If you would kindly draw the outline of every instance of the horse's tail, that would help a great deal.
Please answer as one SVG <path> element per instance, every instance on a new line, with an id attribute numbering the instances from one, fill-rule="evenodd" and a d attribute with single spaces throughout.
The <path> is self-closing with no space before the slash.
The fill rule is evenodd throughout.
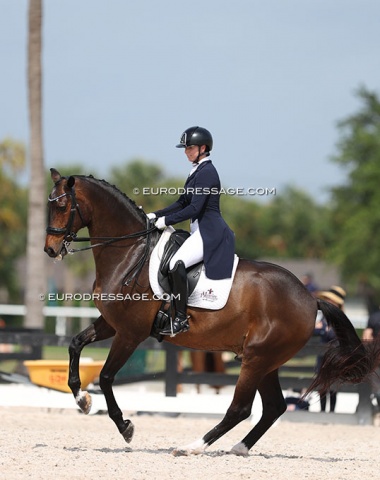
<path id="1" fill-rule="evenodd" d="M 322 300 L 318 300 L 318 307 L 322 312 L 328 324 L 334 331 L 337 339 L 329 345 L 327 350 L 323 357 L 321 366 L 307 392 L 315 391 L 319 391 L 322 395 L 326 393 L 331 385 L 335 384 L 352 383 L 361 383 L 367 379 L 380 363 L 380 342 L 378 341 L 363 343 L 358 336 L 353 325 L 343 311 L 331 304 Z"/>

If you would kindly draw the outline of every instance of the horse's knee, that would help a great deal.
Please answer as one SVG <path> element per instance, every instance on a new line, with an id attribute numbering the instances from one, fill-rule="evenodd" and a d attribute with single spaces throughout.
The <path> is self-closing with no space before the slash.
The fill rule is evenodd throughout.
<path id="1" fill-rule="evenodd" d="M 80 354 L 81 351 L 83 347 L 82 348 L 82 344 L 79 339 L 78 336 L 74 336 L 69 344 L 68 351 L 70 355 L 76 354 Z"/>

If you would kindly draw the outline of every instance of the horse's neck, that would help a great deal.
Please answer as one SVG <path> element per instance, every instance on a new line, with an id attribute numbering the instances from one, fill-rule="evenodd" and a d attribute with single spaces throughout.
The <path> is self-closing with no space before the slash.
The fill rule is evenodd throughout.
<path id="1" fill-rule="evenodd" d="M 94 242 L 97 243 L 96 237 L 105 237 L 116 238 L 132 234 L 146 229 L 146 224 L 142 221 L 133 221 L 127 217 L 124 217 L 120 215 L 116 215 L 111 212 L 106 211 L 105 213 L 97 218 L 93 218 L 88 227 L 90 237 L 94 237 Z"/>
<path id="2" fill-rule="evenodd" d="M 91 200 L 92 212 L 90 224 L 88 226 L 90 236 L 95 237 L 119 237 L 141 231 L 146 229 L 146 221 L 133 202 L 126 197 L 123 197 L 121 193 L 111 193 L 109 189 L 113 188 L 109 186 L 104 188 L 91 189 Z"/>
<path id="3" fill-rule="evenodd" d="M 128 265 L 133 265 L 143 249 L 143 243 L 147 240 L 144 238 L 137 238 L 117 240 L 118 238 L 122 237 L 146 230 L 147 226 L 145 218 L 133 203 L 132 201 L 125 197 L 119 192 L 113 192 L 111 186 L 102 186 L 96 185 L 96 188 L 89 188 L 87 192 L 87 197 L 91 205 L 91 220 L 88 226 L 89 234 L 92 237 L 91 244 L 101 244 L 109 239 L 116 239 L 108 246 L 99 246 L 93 249 L 93 254 L 97 272 L 97 279 L 99 274 L 106 281 L 117 276 L 125 274 L 124 269 L 128 269 Z"/>

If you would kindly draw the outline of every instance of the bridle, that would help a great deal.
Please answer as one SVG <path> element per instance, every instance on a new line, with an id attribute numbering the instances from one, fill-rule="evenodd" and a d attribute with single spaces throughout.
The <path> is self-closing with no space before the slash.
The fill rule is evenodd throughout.
<path id="1" fill-rule="evenodd" d="M 69 243 L 73 240 L 76 235 L 72 230 L 75 218 L 76 211 L 78 211 L 80 217 L 83 223 L 83 218 L 76 199 L 75 189 L 71 188 L 69 192 L 65 192 L 62 194 L 54 198 L 48 197 L 48 201 L 51 202 L 57 201 L 62 198 L 66 196 L 71 196 L 71 201 L 70 214 L 68 222 L 66 226 L 62 228 L 52 227 L 49 224 L 46 229 L 46 233 L 50 235 L 60 235 L 64 234 L 64 241 Z"/>
<path id="2" fill-rule="evenodd" d="M 65 227 L 59 228 L 48 225 L 45 232 L 50 235 L 64 235 L 63 246 L 68 254 L 72 254 L 102 246 L 106 246 L 123 240 L 147 237 L 144 252 L 141 257 L 133 267 L 127 273 L 123 283 L 128 284 L 134 279 L 143 266 L 149 253 L 151 240 L 150 234 L 158 229 L 156 226 L 151 224 L 147 217 L 147 229 L 117 237 L 78 237 L 76 233 L 72 231 L 75 218 L 77 211 L 84 226 L 85 224 L 79 205 L 77 201 L 74 187 L 71 187 L 70 191 L 53 198 L 48 197 L 49 202 L 57 201 L 66 196 L 70 196 L 71 200 L 70 215 L 67 223 Z M 77 249 L 69 249 L 71 242 L 86 242 L 93 240 L 101 240 L 101 242 Z"/>

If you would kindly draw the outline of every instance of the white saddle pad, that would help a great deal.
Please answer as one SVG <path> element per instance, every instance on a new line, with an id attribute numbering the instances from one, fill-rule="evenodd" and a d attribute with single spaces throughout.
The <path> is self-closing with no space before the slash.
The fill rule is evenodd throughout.
<path id="1" fill-rule="evenodd" d="M 213 280 L 206 277 L 204 265 L 202 269 L 200 278 L 195 289 L 188 299 L 188 305 L 190 306 L 214 310 L 222 309 L 227 302 L 232 285 L 239 259 L 235 254 L 233 269 L 231 278 L 219 280 Z M 174 228 L 170 226 L 164 230 L 159 241 L 155 247 L 150 258 L 149 271 L 150 284 L 156 297 L 162 299 L 167 298 L 167 295 L 159 284 L 158 279 L 158 270 L 165 246 L 172 232 L 175 232 Z"/>

